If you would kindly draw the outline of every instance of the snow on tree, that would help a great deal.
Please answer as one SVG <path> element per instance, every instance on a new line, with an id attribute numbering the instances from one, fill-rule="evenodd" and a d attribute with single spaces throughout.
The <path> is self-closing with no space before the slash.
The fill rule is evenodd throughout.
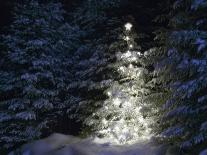
<path id="1" fill-rule="evenodd" d="M 155 67 L 155 75 L 157 75 L 157 81 L 159 81 L 164 89 L 168 89 L 168 97 L 166 102 L 162 107 L 164 113 L 160 119 L 161 123 L 159 127 L 160 135 L 167 142 L 171 142 L 179 145 L 183 149 L 188 149 L 198 155 L 199 150 L 204 148 L 207 142 L 206 127 L 206 98 L 207 74 L 206 69 L 207 65 L 206 44 L 207 33 L 206 28 L 206 19 L 203 15 L 206 10 L 206 1 L 193 0 L 193 1 L 177 0 L 172 6 L 167 17 L 169 21 L 169 29 L 163 29 L 157 33 L 157 37 L 161 42 L 162 46 L 155 51 L 160 54 L 160 60 Z"/>
<path id="2" fill-rule="evenodd" d="M 128 116 L 136 118 L 133 121 L 129 120 L 129 125 L 132 131 L 133 126 L 137 127 L 135 132 L 133 129 L 133 135 L 128 135 L 127 139 L 123 140 L 116 138 L 116 143 L 126 143 L 126 141 L 135 141 L 136 137 L 140 139 L 144 131 L 149 132 L 146 124 L 149 119 L 143 113 L 139 112 L 141 102 L 144 89 L 141 90 L 144 84 L 147 70 L 142 67 L 143 60 L 141 52 L 138 52 L 137 48 L 138 48 L 134 40 L 136 38 L 136 34 L 131 32 L 132 25 L 130 23 L 126 24 L 125 31 L 121 39 L 117 39 L 119 35 L 123 33 L 123 31 L 120 27 L 121 22 L 116 18 L 107 16 L 106 10 L 111 10 L 117 7 L 119 4 L 117 2 L 115 6 L 106 4 L 113 2 L 112 1 L 96 2 L 92 1 L 97 5 L 91 5 L 86 1 L 81 9 L 78 9 L 73 16 L 76 16 L 74 21 L 80 25 L 86 33 L 86 40 L 77 51 L 74 57 L 78 63 L 74 65 L 74 81 L 68 87 L 71 97 L 71 103 L 72 107 L 68 109 L 68 113 L 71 118 L 84 123 L 83 131 L 83 135 L 104 135 L 97 132 L 104 128 L 103 124 L 108 120 L 104 118 L 107 114 L 111 122 L 113 118 L 109 116 L 112 108 L 109 110 L 104 111 L 103 103 L 109 104 L 113 105 L 111 100 L 115 100 L 115 103 L 120 104 L 119 99 L 114 96 L 113 97 L 106 93 L 107 89 L 118 89 L 114 91 L 122 90 L 125 87 L 131 87 L 136 92 L 123 91 L 122 96 L 125 100 L 130 99 L 132 103 L 131 108 L 138 106 L 136 112 Z M 121 109 L 117 104 L 111 113 L 116 118 L 116 113 Z M 133 118 L 127 118 L 127 109 L 123 115 L 123 123 L 127 123 L 127 119 L 131 119 Z M 127 69 L 128 66 L 131 70 L 127 73 L 122 71 Z M 99 111 L 98 109 L 103 112 L 98 115 Z M 121 117 L 120 111 L 117 117 Z M 138 119 L 143 123 L 139 124 Z M 146 134 L 145 136 L 149 137 L 151 136 Z M 104 123 L 100 123 L 101 119 Z M 101 29 L 101 32 L 96 30 Z M 134 115 L 139 114 L 139 117 Z M 112 41 L 114 44 L 110 45 Z M 120 118 L 116 119 L 120 121 Z M 108 126 L 112 126 L 112 123 Z M 137 95 L 140 97 L 135 97 Z M 122 51 L 124 50 L 129 52 Z"/>
<path id="3" fill-rule="evenodd" d="M 120 20 L 113 16 L 107 17 L 107 10 L 112 10 L 118 6 L 119 4 L 117 0 L 109 1 L 98 1 L 96 0 L 92 1 L 84 1 L 79 8 L 71 14 L 73 20 L 75 24 L 80 25 L 81 30 L 85 32 L 85 36 L 81 40 L 83 41 L 75 53 L 73 58 L 75 62 L 72 67 L 74 77 L 72 78 L 73 82 L 67 87 L 71 98 L 69 98 L 71 106 L 68 110 L 68 114 L 71 119 L 75 119 L 77 121 L 84 122 L 85 118 L 93 113 L 93 110 L 97 108 L 106 97 L 103 93 L 110 83 L 104 80 L 107 76 L 106 74 L 108 62 L 111 58 L 106 57 L 105 54 L 108 50 L 109 45 L 114 39 L 117 34 L 116 26 Z M 83 133 L 85 135 L 91 134 L 88 128 L 84 126 Z M 117 5 L 108 5 L 112 3 Z M 94 11 L 96 12 L 94 15 Z M 117 3 L 114 2 L 117 1 Z M 111 28 L 111 30 L 108 29 Z"/>
<path id="4" fill-rule="evenodd" d="M 105 90 L 105 94 L 109 97 L 102 103 L 101 107 L 94 111 L 85 121 L 88 126 L 92 127 L 94 132 L 96 136 L 101 137 L 115 144 L 128 144 L 136 142 L 140 140 L 145 140 L 151 138 L 150 128 L 150 124 L 151 120 L 146 117 L 144 117 L 141 111 L 144 104 L 143 101 L 143 96 L 145 91 L 146 90 L 142 89 L 145 82 L 144 80 L 147 70 L 142 67 L 140 63 L 139 58 L 143 56 L 139 49 L 134 40 L 136 36 L 136 34 L 130 30 L 133 28 L 131 23 L 127 23 L 125 26 L 125 30 L 119 41 L 111 45 L 110 54 L 115 56 L 115 61 L 107 65 L 113 72 L 112 79 L 109 79 L 110 87 Z"/>
<path id="5" fill-rule="evenodd" d="M 0 64 L 0 136 L 0 150 L 4 148 L 10 148 L 37 138 L 41 136 L 43 129 L 45 129 L 52 124 L 53 126 L 58 123 L 57 117 L 63 114 L 63 109 L 69 106 L 69 105 L 65 100 L 66 89 L 69 82 L 69 77 L 71 77 L 70 66 L 72 63 L 70 56 L 79 43 L 79 41 L 75 38 L 80 38 L 79 28 L 65 23 L 63 17 L 64 11 L 60 3 L 55 3 L 53 2 L 42 4 L 35 0 L 29 1 L 27 0 L 16 5 L 14 17 L 14 21 L 10 28 L 10 33 L 3 37 L 4 51 L 3 58 Z M 49 134 L 51 129 L 46 129 Z"/>

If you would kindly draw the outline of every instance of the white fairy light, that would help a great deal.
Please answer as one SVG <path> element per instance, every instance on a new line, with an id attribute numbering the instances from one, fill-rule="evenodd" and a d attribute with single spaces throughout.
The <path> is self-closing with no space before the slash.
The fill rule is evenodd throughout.
<path id="1" fill-rule="evenodd" d="M 133 67 L 132 63 L 131 65 L 130 63 L 129 68 L 132 69 Z"/>
<path id="2" fill-rule="evenodd" d="M 126 41 L 129 41 L 131 39 L 129 38 L 131 37 L 128 36 L 124 37 L 125 42 Z"/>
<path id="3" fill-rule="evenodd" d="M 128 46 L 131 48 L 133 48 L 133 45 L 131 44 Z"/>
<path id="4" fill-rule="evenodd" d="M 113 104 L 117 106 L 120 106 L 121 102 L 122 101 L 118 98 L 116 98 L 113 100 Z"/>
<path id="5" fill-rule="evenodd" d="M 140 77 L 139 76 L 141 75 L 141 71 L 139 69 L 136 74 L 136 76 Z"/>
<path id="6" fill-rule="evenodd" d="M 141 52 L 137 52 L 137 53 L 140 57 L 142 54 Z"/>
<path id="7" fill-rule="evenodd" d="M 104 134 L 107 133 L 107 130 L 103 130 L 99 131 L 100 134 Z"/>
<path id="8" fill-rule="evenodd" d="M 130 31 L 133 25 L 130 23 L 126 23 L 125 25 L 125 29 L 128 31 Z"/>
<path id="9" fill-rule="evenodd" d="M 126 54 L 127 58 L 128 57 L 132 56 L 132 53 L 128 50 Z"/>
<path id="10" fill-rule="evenodd" d="M 120 68 L 119 66 L 119 70 L 123 72 L 125 71 L 125 69 L 122 65 Z"/>
<path id="11" fill-rule="evenodd" d="M 108 122 L 105 118 L 102 120 L 102 122 L 105 126 Z"/>
<path id="12" fill-rule="evenodd" d="M 136 61 L 138 59 L 134 56 L 131 58 L 129 59 L 132 61 Z"/>
<path id="13" fill-rule="evenodd" d="M 144 119 L 141 115 L 141 117 L 139 117 L 139 121 L 140 123 L 144 123 Z"/>
<path id="14" fill-rule="evenodd" d="M 127 58 L 132 56 L 132 53 L 128 50 L 126 53 L 125 52 L 121 58 Z"/>
<path id="15" fill-rule="evenodd" d="M 109 109 L 108 106 L 105 106 L 105 109 L 108 110 Z"/>
<path id="16" fill-rule="evenodd" d="M 131 106 L 131 103 L 127 101 L 123 103 L 123 106 L 126 108 Z"/>
<path id="17" fill-rule="evenodd" d="M 106 139 L 115 144 L 121 145 L 126 144 L 131 144 L 135 143 L 140 140 L 140 141 L 144 140 L 149 139 L 151 135 L 151 131 L 149 125 L 150 124 L 148 118 L 143 117 L 141 110 L 143 105 L 140 101 L 141 98 L 140 95 L 134 96 L 132 95 L 137 94 L 139 87 L 135 84 L 133 84 L 133 80 L 139 80 L 139 76 L 142 75 L 143 71 L 142 69 L 133 64 L 138 61 L 138 60 L 143 54 L 139 51 L 134 50 L 134 39 L 132 35 L 131 36 L 131 31 L 133 26 L 131 23 L 127 23 L 123 26 L 125 26 L 125 36 L 121 39 L 124 39 L 127 44 L 127 49 L 124 54 L 122 51 L 115 53 L 119 61 L 123 61 L 123 65 L 117 66 L 117 70 L 119 74 L 124 75 L 123 83 L 119 83 L 114 85 L 111 89 L 105 92 L 108 97 L 108 101 L 104 102 L 106 104 L 103 107 L 105 111 L 110 111 L 115 114 L 109 118 L 103 118 L 101 121 L 102 127 L 100 132 Z M 128 83 L 129 79 L 132 81 Z"/>
<path id="18" fill-rule="evenodd" d="M 109 90 L 107 93 L 108 96 L 111 96 L 112 94 Z"/>

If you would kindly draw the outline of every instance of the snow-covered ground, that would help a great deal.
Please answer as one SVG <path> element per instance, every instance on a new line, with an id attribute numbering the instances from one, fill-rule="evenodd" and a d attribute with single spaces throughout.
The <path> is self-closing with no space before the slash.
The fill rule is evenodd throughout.
<path id="1" fill-rule="evenodd" d="M 80 139 L 72 136 L 68 136 L 60 134 L 54 134 L 49 137 L 41 140 L 36 141 L 32 143 L 24 145 L 20 150 L 20 154 L 25 155 L 178 155 L 178 153 L 176 153 L 176 149 L 167 149 L 167 147 L 163 146 L 155 145 L 154 143 L 150 142 L 140 142 L 136 144 L 132 145 L 116 146 L 109 143 L 95 143 L 93 139 Z M 15 155 L 15 153 L 11 153 L 8 155 Z"/>

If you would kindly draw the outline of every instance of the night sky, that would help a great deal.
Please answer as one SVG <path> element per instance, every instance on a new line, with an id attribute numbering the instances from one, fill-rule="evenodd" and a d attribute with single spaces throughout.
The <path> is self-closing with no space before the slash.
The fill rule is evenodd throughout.
<path id="1" fill-rule="evenodd" d="M 138 25 L 151 25 L 152 20 L 156 15 L 161 13 L 159 9 L 158 4 L 162 0 L 130 0 L 130 4 L 129 2 L 128 5 L 124 5 L 123 3 L 123 9 L 120 9 L 120 19 L 124 13 L 125 16 L 126 14 L 130 15 L 134 17 L 136 21 L 135 22 L 140 24 Z M 2 28 L 7 27 L 5 26 L 9 25 L 12 20 L 12 13 L 11 13 L 14 6 L 15 1 L 18 1 L 16 0 L 0 0 L 0 30 L 3 31 Z M 66 10 L 71 11 L 72 7 L 74 6 L 74 2 L 78 3 L 81 0 L 62 0 L 63 3 Z M 155 14 L 149 14 L 149 9 L 153 9 Z"/>

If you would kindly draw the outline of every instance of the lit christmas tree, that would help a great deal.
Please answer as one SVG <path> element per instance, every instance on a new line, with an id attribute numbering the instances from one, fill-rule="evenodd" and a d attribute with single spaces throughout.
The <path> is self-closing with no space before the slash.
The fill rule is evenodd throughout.
<path id="1" fill-rule="evenodd" d="M 111 87 L 107 89 L 108 99 L 103 102 L 103 107 L 96 111 L 93 115 L 90 122 L 92 127 L 94 124 L 96 129 L 96 134 L 108 141 L 115 144 L 130 144 L 134 143 L 138 141 L 143 141 L 151 137 L 150 123 L 150 119 L 144 116 L 142 111 L 144 106 L 143 100 L 143 96 L 145 91 L 144 86 L 145 82 L 144 78 L 147 70 L 142 67 L 140 62 L 143 55 L 139 50 L 135 42 L 136 34 L 131 31 L 133 26 L 131 23 L 127 23 L 122 37 L 122 44 L 124 42 L 127 46 L 126 51 L 122 51 L 123 49 L 116 53 L 116 62 L 111 65 L 118 73 L 120 77 L 112 82 Z"/>

